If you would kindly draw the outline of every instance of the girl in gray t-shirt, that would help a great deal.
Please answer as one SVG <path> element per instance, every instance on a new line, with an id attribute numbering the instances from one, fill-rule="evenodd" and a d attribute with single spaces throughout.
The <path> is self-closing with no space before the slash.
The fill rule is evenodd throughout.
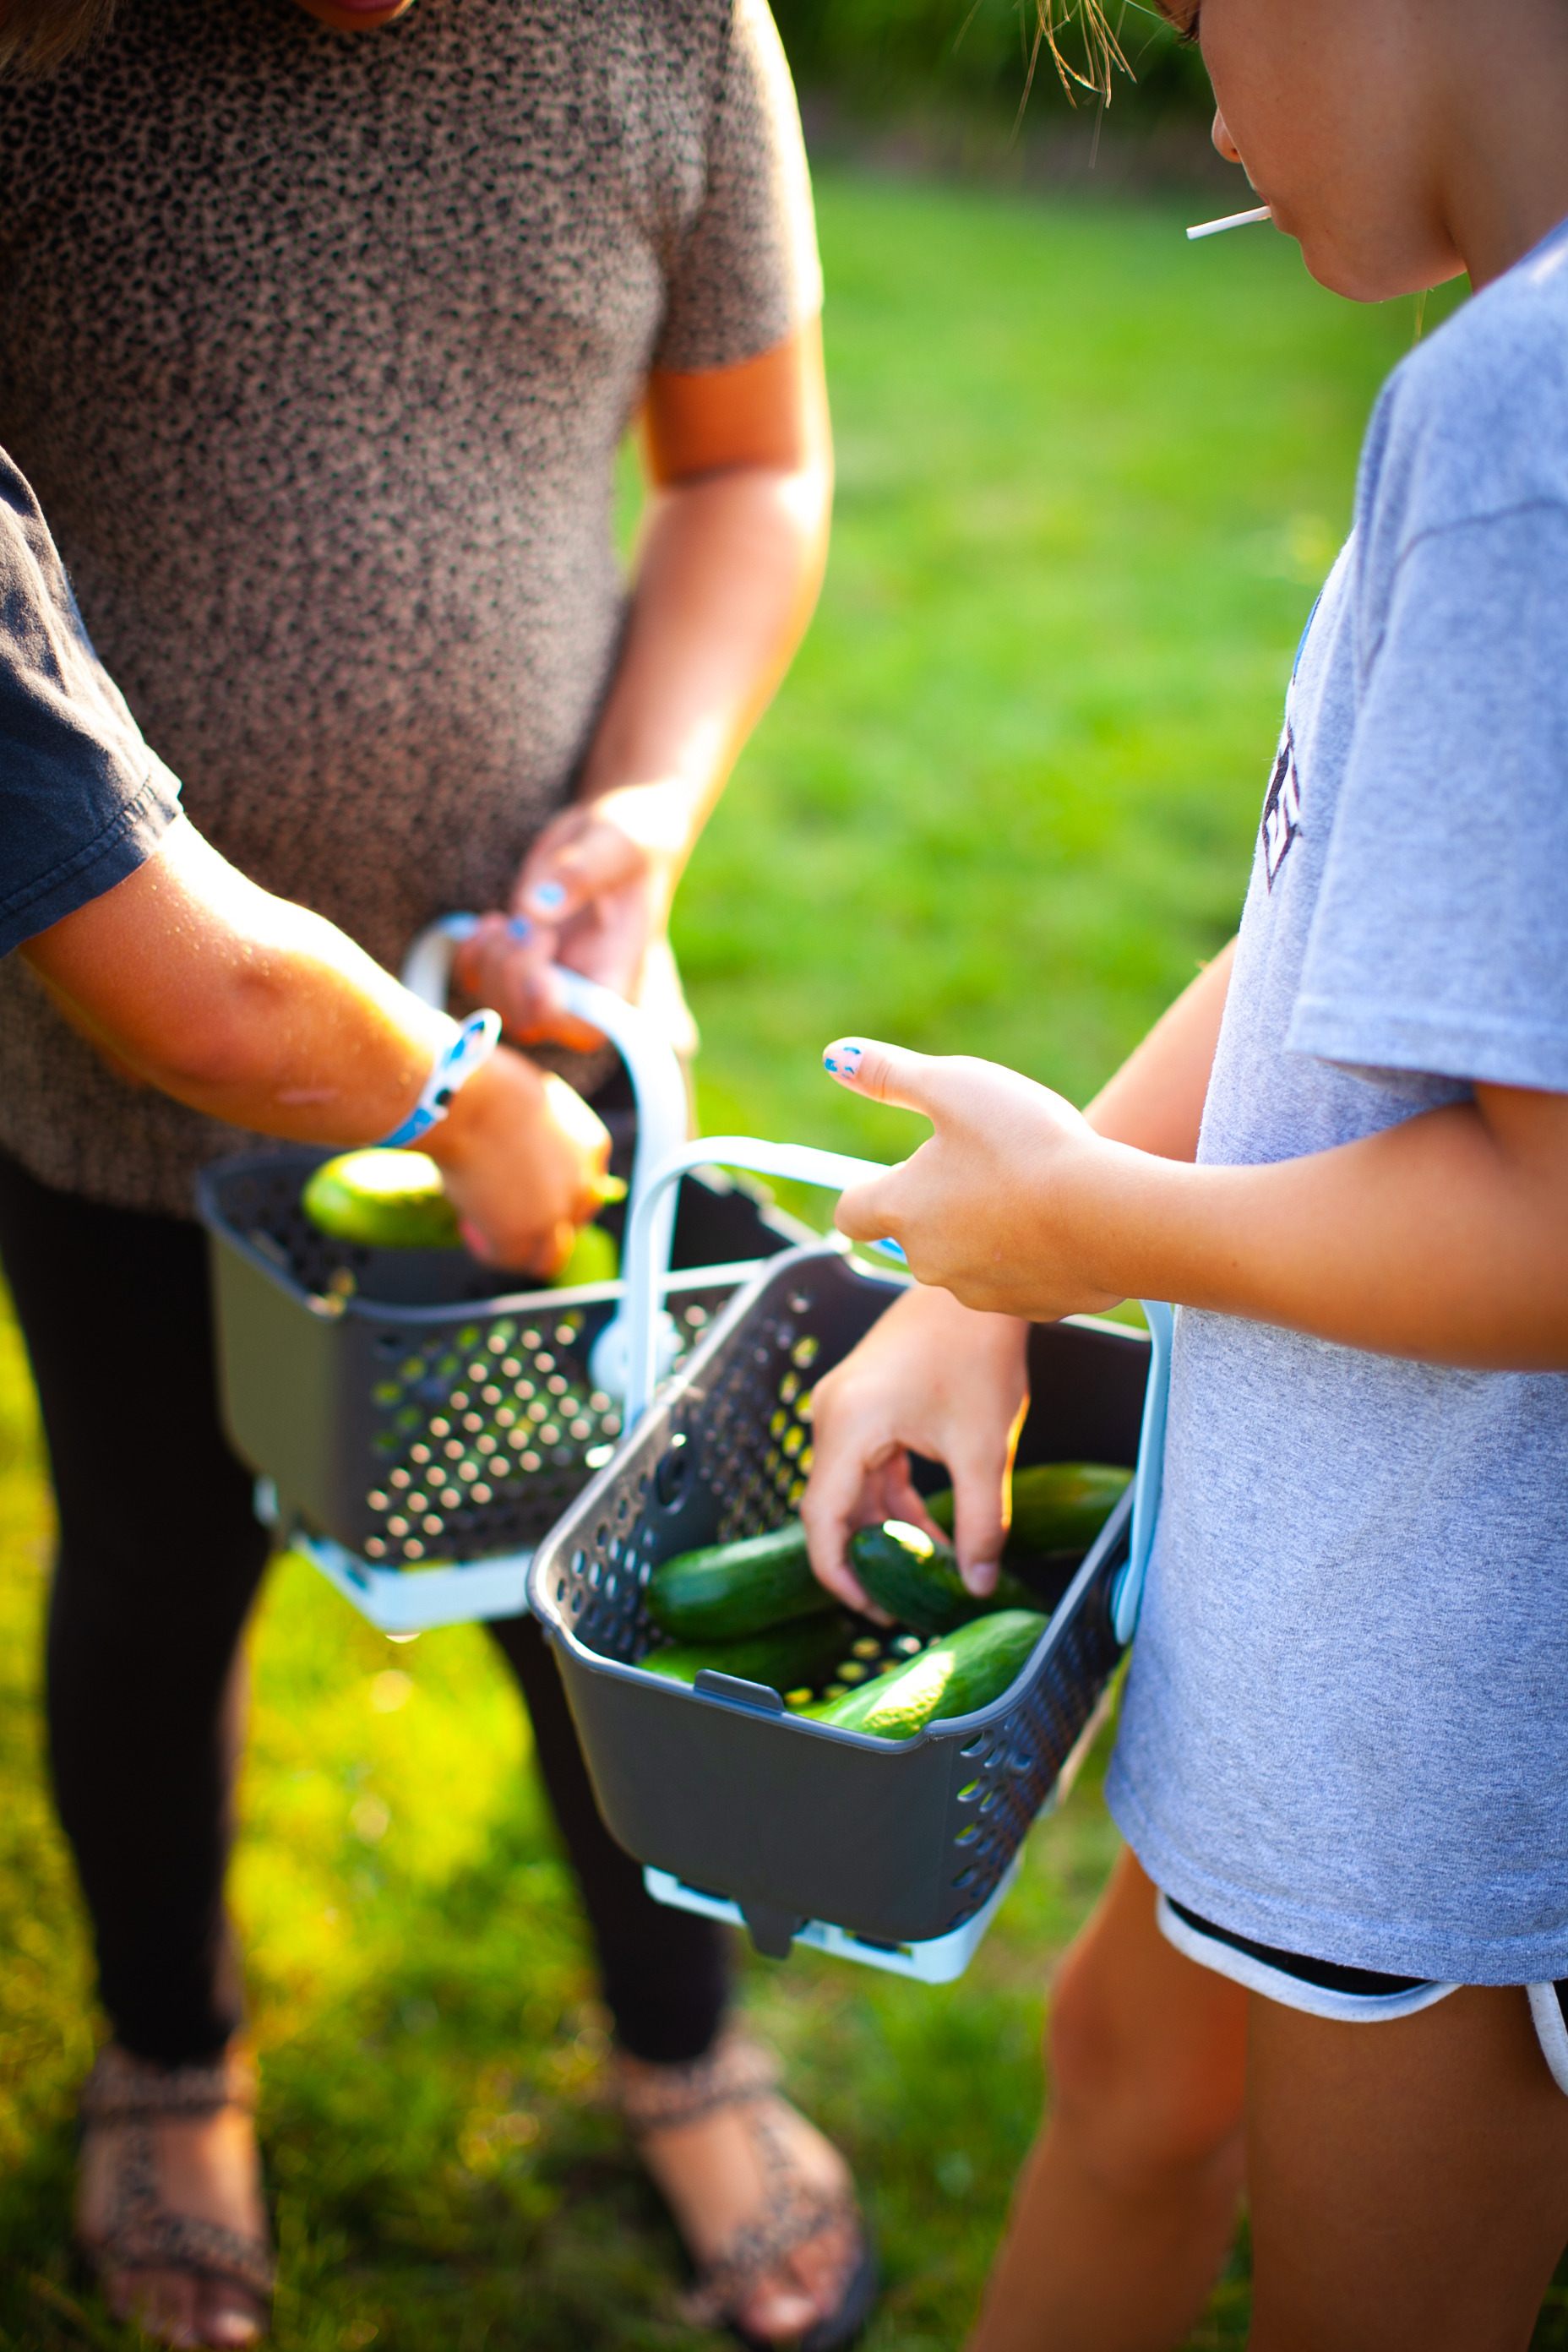
<path id="1" fill-rule="evenodd" d="M 904 1168 L 845 1197 L 846 1232 L 898 1237 L 922 1285 L 816 1392 L 810 1522 L 820 1574 L 845 1591 L 844 1534 L 859 1517 L 921 1515 L 902 1448 L 944 1455 L 956 1475 L 961 1557 L 977 1590 L 993 1580 L 1027 1323 L 1139 1295 L 1179 1301 L 1162 1510 L 1107 1794 L 1131 1850 L 1061 1977 L 1054 2008 L 1056 2113 L 1029 2173 L 976 2344 L 1174 2343 L 1192 2322 L 1228 2241 L 1245 2163 L 1256 2259 L 1255 2346 L 1522 2344 L 1568 2229 L 1568 13 L 1497 0 L 1481 45 L 1458 5 L 1204 0 L 1202 37 L 1223 111 L 1215 129 L 1324 281 L 1366 299 L 1469 268 L 1477 298 L 1395 372 L 1367 434 L 1353 530 L 1303 640 L 1268 780 L 1241 931 L 1084 1115 L 1013 1073 L 850 1042 L 828 1049 L 840 1082 L 927 1112 L 937 1134 Z"/>

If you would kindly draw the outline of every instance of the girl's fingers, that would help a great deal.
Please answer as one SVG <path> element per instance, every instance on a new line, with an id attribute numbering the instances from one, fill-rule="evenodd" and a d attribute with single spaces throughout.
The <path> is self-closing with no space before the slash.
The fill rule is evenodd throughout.
<path id="1" fill-rule="evenodd" d="M 879 1042 L 847 1038 L 833 1042 L 823 1055 L 824 1069 L 840 1084 L 867 1098 L 934 1115 L 931 1095 L 931 1074 L 940 1066 L 932 1057 Z"/>

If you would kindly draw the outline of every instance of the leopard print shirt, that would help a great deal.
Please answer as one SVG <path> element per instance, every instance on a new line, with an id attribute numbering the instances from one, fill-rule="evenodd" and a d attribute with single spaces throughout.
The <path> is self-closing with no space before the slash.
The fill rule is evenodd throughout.
<path id="1" fill-rule="evenodd" d="M 31 480 L 68 565 L 89 630 L 149 740 L 182 780 L 188 815 L 231 861 L 268 887 L 324 913 L 393 969 L 416 930 L 443 910 L 500 905 L 531 838 L 569 795 L 616 663 L 625 604 L 611 535 L 614 458 L 651 365 L 689 372 L 740 362 L 777 344 L 817 307 L 820 287 L 799 121 L 765 0 L 428 0 L 378 32 L 335 36 L 289 0 L 125 0 L 108 42 L 48 81 L 0 89 L 0 441 Z M 107 1202 L 188 1216 L 195 1171 L 244 1139 L 110 1073 L 13 959 L 0 967 L 0 1143 L 45 1182 Z"/>

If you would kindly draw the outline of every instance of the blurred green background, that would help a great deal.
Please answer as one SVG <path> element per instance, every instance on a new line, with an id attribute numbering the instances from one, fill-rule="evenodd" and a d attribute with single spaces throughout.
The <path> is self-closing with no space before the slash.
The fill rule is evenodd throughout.
<path id="1" fill-rule="evenodd" d="M 1111 208 L 828 172 L 819 192 L 841 489 L 832 566 L 816 625 L 694 862 L 679 907 L 679 947 L 705 1037 L 700 1087 L 705 1124 L 894 1153 L 915 1123 L 856 1104 L 820 1077 L 819 1046 L 846 1029 L 1002 1057 L 1082 1097 L 1235 925 L 1291 650 L 1349 513 L 1356 445 L 1378 381 L 1412 340 L 1411 306 L 1358 312 L 1310 285 L 1293 247 L 1266 230 L 1189 248 L 1175 201 Z M 283 2255 L 276 2336 L 286 2352 L 559 2352 L 699 2345 L 675 2315 L 679 2249 L 597 2093 L 605 2041 L 571 1890 L 542 1807 L 517 1702 L 481 1633 L 467 1628 L 392 1645 L 293 1563 L 272 1579 L 255 1628 L 256 1705 L 236 1887 L 266 2079 L 263 2131 Z M 797 2095 L 849 2148 L 885 2249 L 889 2291 L 868 2339 L 873 2352 L 943 2352 L 960 2341 L 1043 2096 L 1037 2047 L 1052 1963 L 1091 1902 L 1115 1849 L 1095 1771 L 1030 1843 L 1026 1875 L 965 1981 L 935 1992 L 811 1958 L 745 1967 L 747 2003 L 786 2054 Z M 25 1373 L 8 1324 L 0 1337 L 0 2337 L 8 2352 L 126 2347 L 68 2251 L 72 2099 L 96 2032 L 80 1915 L 44 1791 L 37 1682 L 49 1543 L 47 1497 Z M 1194 2345 L 1240 2345 L 1247 2325 L 1242 2241 Z M 1537 2340 L 1568 2344 L 1555 2309 Z"/>

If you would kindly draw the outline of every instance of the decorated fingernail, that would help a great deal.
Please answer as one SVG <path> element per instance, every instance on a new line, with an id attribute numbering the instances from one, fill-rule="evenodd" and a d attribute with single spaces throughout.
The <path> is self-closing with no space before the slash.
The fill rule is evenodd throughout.
<path id="1" fill-rule="evenodd" d="M 556 911 L 565 903 L 567 894 L 565 886 L 557 881 L 547 881 L 534 887 L 530 896 L 536 908 L 547 914 Z"/>
<path id="2" fill-rule="evenodd" d="M 520 915 L 514 915 L 508 919 L 507 928 L 510 935 L 520 942 L 525 942 L 531 937 L 532 927 L 527 918 Z"/>
<path id="3" fill-rule="evenodd" d="M 852 1084 L 858 1077 L 865 1048 L 859 1043 L 853 1041 L 839 1041 L 823 1053 L 824 1068 L 832 1075 Z"/>

